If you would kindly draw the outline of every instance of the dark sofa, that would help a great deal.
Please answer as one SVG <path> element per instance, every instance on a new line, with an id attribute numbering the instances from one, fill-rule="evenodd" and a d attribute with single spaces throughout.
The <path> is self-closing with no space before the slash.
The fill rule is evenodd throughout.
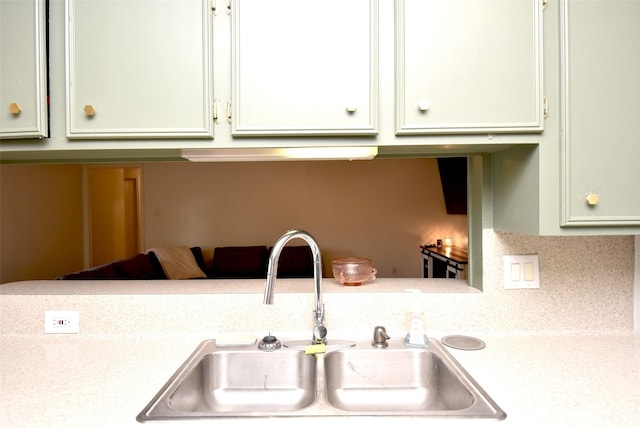
<path id="1" fill-rule="evenodd" d="M 191 247 L 190 250 L 198 266 L 207 278 L 220 279 L 253 279 L 266 278 L 269 254 L 272 249 L 265 246 L 230 246 L 228 247 L 215 247 L 212 260 L 205 260 L 201 247 Z M 163 266 L 154 251 L 148 251 L 128 258 L 112 262 L 92 268 L 63 275 L 55 279 L 62 280 L 101 280 L 116 279 L 120 280 L 161 279 L 167 279 Z M 278 278 L 300 278 L 313 277 L 313 263 L 311 251 L 308 246 L 291 246 L 283 248 L 278 265 Z"/>

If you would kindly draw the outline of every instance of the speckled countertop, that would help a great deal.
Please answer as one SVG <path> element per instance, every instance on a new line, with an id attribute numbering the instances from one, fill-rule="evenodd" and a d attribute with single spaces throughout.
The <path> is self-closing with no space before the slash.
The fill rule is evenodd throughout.
<path id="1" fill-rule="evenodd" d="M 4 337 L 0 340 L 1 354 L 0 427 L 134 427 L 143 425 L 135 421 L 136 416 L 170 376 L 197 346 L 199 340 L 119 337 L 103 338 L 84 338 L 76 336 L 52 337 Z M 508 415 L 504 421 L 482 420 L 437 420 L 437 426 L 473 427 L 498 424 L 507 427 L 640 427 L 640 340 L 639 336 L 625 336 L 533 337 L 483 337 L 488 346 L 482 351 L 450 351 Z M 323 418 L 269 418 L 224 420 L 224 426 L 262 427 L 325 426 L 330 420 Z M 389 426 L 390 418 L 349 418 L 360 426 Z M 434 421 L 418 418 L 392 418 L 404 427 L 422 427 Z M 144 425 L 173 426 L 201 425 L 197 423 L 148 422 Z"/>
<path id="2" fill-rule="evenodd" d="M 278 281 L 274 306 L 262 305 L 262 282 L 164 282 L 149 283 L 113 281 L 89 284 L 85 292 L 77 292 L 81 284 L 64 284 L 56 280 L 0 285 L 0 427 L 141 427 L 135 417 L 202 340 L 227 332 L 242 331 L 259 335 L 270 329 L 279 337 L 304 337 L 311 332 L 312 286 L 295 281 Z M 597 304 L 595 297 L 583 303 L 571 295 L 572 313 L 555 311 L 556 298 L 546 307 L 522 305 L 538 298 L 536 292 L 508 293 L 498 307 L 494 290 L 481 293 L 464 286 L 452 292 L 451 283 L 385 280 L 351 290 L 326 281 L 324 297 L 330 338 L 368 339 L 374 325 L 385 325 L 392 338 L 401 338 L 406 332 L 409 301 L 405 288 L 422 287 L 429 334 L 436 339 L 448 334 L 469 334 L 485 340 L 487 347 L 479 351 L 449 350 L 507 414 L 506 420 L 437 420 L 407 417 L 348 417 L 359 426 L 388 428 L 390 422 L 405 427 L 443 426 L 472 427 L 498 424 L 507 427 L 640 427 L 640 336 L 610 328 L 604 333 L 595 325 L 584 324 L 580 309 L 589 309 Z M 44 335 L 43 330 L 44 310 L 76 310 L 80 312 L 80 333 L 75 335 Z M 327 425 L 333 418 L 310 418 L 225 419 L 224 427 L 290 427 Z M 146 423 L 151 426 L 212 425 L 210 421 L 183 423 Z M 576 331 L 574 325 L 586 325 L 590 330 Z M 593 322 L 601 311 L 589 310 Z M 599 325 L 610 319 L 599 318 Z"/>

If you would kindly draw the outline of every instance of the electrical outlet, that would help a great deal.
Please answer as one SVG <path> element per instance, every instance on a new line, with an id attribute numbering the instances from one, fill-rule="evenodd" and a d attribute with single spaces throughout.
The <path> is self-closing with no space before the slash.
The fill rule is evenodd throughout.
<path id="1" fill-rule="evenodd" d="M 79 311 L 45 311 L 45 326 L 44 331 L 48 334 L 56 334 L 60 333 L 73 334 L 79 333 Z"/>
<path id="2" fill-rule="evenodd" d="M 504 279 L 505 289 L 540 288 L 539 271 L 539 263 L 537 255 L 514 255 L 512 256 L 503 256 L 504 272 Z"/>

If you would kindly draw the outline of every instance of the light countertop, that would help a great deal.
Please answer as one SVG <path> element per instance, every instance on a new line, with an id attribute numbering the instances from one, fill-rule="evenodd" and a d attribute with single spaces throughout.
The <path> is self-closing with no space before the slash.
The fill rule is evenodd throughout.
<path id="1" fill-rule="evenodd" d="M 262 305 L 263 281 L 114 281 L 96 282 L 31 281 L 0 285 L 0 427 L 139 427 L 136 416 L 201 342 L 226 332 L 250 332 L 257 336 L 272 330 L 279 338 L 305 338 L 311 333 L 313 297 L 310 279 L 278 281 L 274 305 Z M 481 351 L 449 350 L 454 356 L 507 414 L 506 420 L 438 420 L 409 417 L 349 417 L 349 421 L 368 428 L 389 427 L 389 423 L 401 423 L 403 427 L 475 427 L 479 426 L 587 428 L 594 427 L 632 428 L 640 426 L 640 336 L 631 334 L 626 290 L 617 290 L 614 284 L 578 294 L 552 285 L 540 290 L 524 290 L 514 293 L 487 286 L 483 293 L 453 281 L 383 279 L 357 287 L 342 287 L 329 278 L 323 281 L 327 325 L 330 339 L 348 338 L 356 340 L 369 338 L 375 325 L 384 325 L 393 340 L 400 340 L 407 331 L 407 311 L 414 299 L 405 289 L 421 288 L 428 333 L 436 339 L 448 334 L 468 334 L 481 338 L 488 345 Z M 294 418 L 225 419 L 223 427 L 272 427 L 327 426 L 334 417 Z M 44 312 L 50 310 L 72 310 L 80 313 L 80 334 L 44 335 Z M 150 426 L 192 426 L 200 423 L 148 422 Z M 200 422 L 211 427 L 211 420 Z"/>
<path id="2" fill-rule="evenodd" d="M 62 335 L 48 336 L 3 335 L 0 339 L 0 426 L 7 427 L 139 427 L 136 416 L 204 337 L 171 338 L 122 336 L 107 337 Z M 505 421 L 483 420 L 438 420 L 437 426 L 475 427 L 488 425 L 510 427 L 639 427 L 640 420 L 640 336 L 629 335 L 591 336 L 495 336 L 481 337 L 487 344 L 485 349 L 478 351 L 449 350 L 507 414 Z M 331 418 L 270 418 L 225 420 L 224 427 L 244 426 L 269 427 L 317 426 L 329 424 Z M 389 426 L 390 418 L 383 417 L 349 418 L 360 426 Z M 420 418 L 401 417 L 393 419 L 404 427 L 422 427 L 430 422 Z M 185 426 L 185 423 L 149 422 L 148 426 Z M 186 424 L 190 425 L 211 424 L 211 420 Z"/>

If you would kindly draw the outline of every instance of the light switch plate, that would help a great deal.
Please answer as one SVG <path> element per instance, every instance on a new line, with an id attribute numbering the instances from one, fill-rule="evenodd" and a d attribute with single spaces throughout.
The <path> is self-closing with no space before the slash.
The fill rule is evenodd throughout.
<path id="1" fill-rule="evenodd" d="M 505 289 L 523 289 L 540 288 L 539 271 L 539 264 L 538 255 L 509 255 L 503 256 L 504 270 L 504 279 Z"/>

